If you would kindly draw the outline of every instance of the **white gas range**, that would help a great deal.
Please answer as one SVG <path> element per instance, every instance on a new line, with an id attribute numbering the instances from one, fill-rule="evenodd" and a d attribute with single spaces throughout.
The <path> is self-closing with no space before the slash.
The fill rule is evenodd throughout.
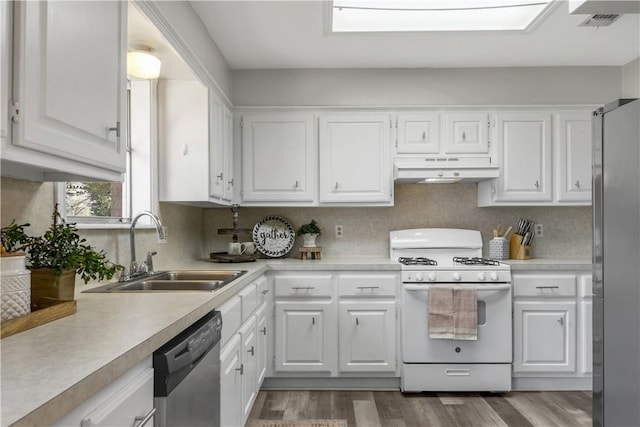
<path id="1" fill-rule="evenodd" d="M 511 275 L 509 265 L 493 260 L 482 258 L 482 240 L 480 232 L 473 230 L 433 228 L 390 231 L 390 257 L 402 263 L 401 322 L 402 374 L 402 390 L 406 392 L 433 391 L 507 391 L 511 389 L 512 336 L 511 289 Z M 477 340 L 433 339 L 429 337 L 429 290 L 435 287 L 440 288 L 466 289 L 471 288 L 476 289 L 477 309 Z"/>

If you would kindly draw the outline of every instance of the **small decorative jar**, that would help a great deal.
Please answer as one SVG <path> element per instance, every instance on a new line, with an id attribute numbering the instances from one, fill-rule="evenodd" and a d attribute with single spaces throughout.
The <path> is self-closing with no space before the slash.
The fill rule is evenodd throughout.
<path id="1" fill-rule="evenodd" d="M 497 260 L 504 260 L 509 259 L 510 253 L 509 242 L 506 238 L 502 237 L 495 237 L 489 241 L 489 258 Z"/>
<path id="2" fill-rule="evenodd" d="M 25 315 L 31 313 L 31 287 L 30 272 L 25 266 L 25 257 L 22 253 L 21 255 L 12 255 L 0 257 L 0 290 L 1 310 L 0 317 L 2 321 Z"/>

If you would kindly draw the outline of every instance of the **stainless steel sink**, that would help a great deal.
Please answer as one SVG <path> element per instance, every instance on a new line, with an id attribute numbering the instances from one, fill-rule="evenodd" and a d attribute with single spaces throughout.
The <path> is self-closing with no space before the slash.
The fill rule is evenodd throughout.
<path id="1" fill-rule="evenodd" d="M 153 275 L 141 277 L 124 282 L 112 283 L 84 291 L 82 292 L 91 293 L 141 292 L 167 292 L 214 291 L 230 283 L 247 272 L 239 270 L 178 270 L 176 271 L 159 272 Z"/>

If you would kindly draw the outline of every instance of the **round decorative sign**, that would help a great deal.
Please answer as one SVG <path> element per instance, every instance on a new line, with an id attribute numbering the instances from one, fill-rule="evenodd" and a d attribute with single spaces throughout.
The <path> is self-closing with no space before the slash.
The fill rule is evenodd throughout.
<path id="1" fill-rule="evenodd" d="M 252 236 L 258 250 L 265 255 L 271 257 L 281 257 L 287 254 L 292 248 L 294 244 L 296 235 L 293 226 L 284 218 L 277 216 L 268 216 L 259 222 L 254 226 Z"/>

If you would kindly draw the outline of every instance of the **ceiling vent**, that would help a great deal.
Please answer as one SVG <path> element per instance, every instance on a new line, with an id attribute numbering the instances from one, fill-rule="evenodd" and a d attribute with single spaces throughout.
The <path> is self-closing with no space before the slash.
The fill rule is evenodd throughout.
<path id="1" fill-rule="evenodd" d="M 614 22 L 622 15 L 619 14 L 593 14 L 580 24 L 578 26 L 597 27 L 602 27 L 611 25 Z"/>

